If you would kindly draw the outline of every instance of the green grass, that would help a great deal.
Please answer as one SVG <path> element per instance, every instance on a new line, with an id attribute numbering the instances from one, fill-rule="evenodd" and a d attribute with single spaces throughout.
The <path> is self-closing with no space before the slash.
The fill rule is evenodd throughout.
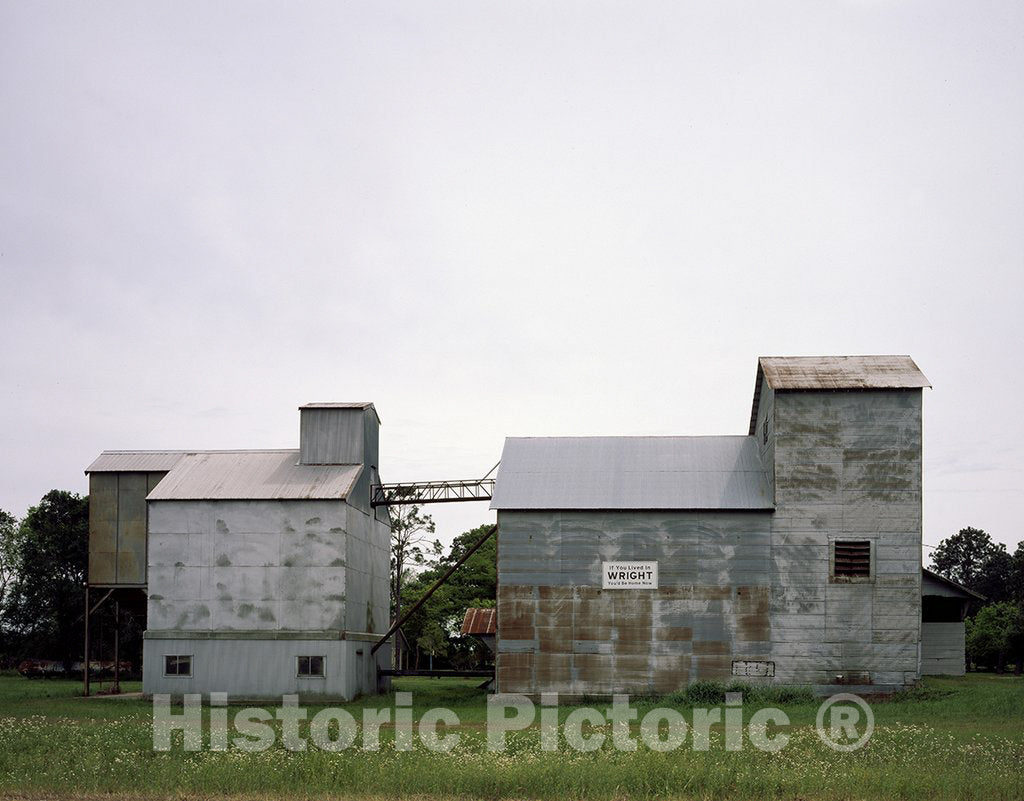
<path id="1" fill-rule="evenodd" d="M 867 747 L 851 754 L 832 752 L 820 743 L 813 728 L 818 702 L 797 689 L 787 697 L 745 689 L 747 716 L 760 706 L 779 704 L 791 720 L 789 745 L 774 755 L 749 748 L 736 752 L 724 750 L 721 728 L 716 726 L 708 752 L 694 751 L 690 744 L 663 754 L 641 746 L 634 752 L 619 752 L 607 744 L 595 752 L 541 751 L 536 728 L 515 734 L 503 754 L 486 751 L 485 696 L 473 680 L 402 679 L 395 682 L 396 689 L 414 693 L 414 719 L 430 708 L 444 706 L 458 713 L 460 742 L 452 754 L 434 753 L 417 742 L 414 751 L 396 751 L 392 729 L 383 731 L 380 751 L 366 752 L 357 746 L 336 754 L 312 749 L 296 754 L 279 745 L 257 754 L 239 750 L 186 752 L 179 747 L 167 753 L 152 750 L 151 704 L 140 700 L 77 697 L 82 687 L 76 682 L 0 676 L 0 795 L 38 797 L 114 794 L 151 797 L 176 796 L 515 798 L 888 799 L 1024 799 L 1024 681 L 1015 677 L 976 676 L 927 680 L 921 689 L 873 704 L 876 732 Z M 693 706 L 719 705 L 725 686 L 703 684 L 675 697 L 634 701 L 640 717 L 657 706 L 672 706 L 691 722 Z M 338 705 L 360 720 L 363 709 L 394 708 L 394 696 L 376 696 Z M 608 703 L 595 701 L 589 705 L 604 710 Z M 562 707 L 562 721 L 575 707 Z"/>

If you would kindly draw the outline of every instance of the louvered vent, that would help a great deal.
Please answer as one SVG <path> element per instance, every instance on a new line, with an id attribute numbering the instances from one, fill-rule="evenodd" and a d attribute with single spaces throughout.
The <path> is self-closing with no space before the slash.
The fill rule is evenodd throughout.
<path id="1" fill-rule="evenodd" d="M 870 556 L 871 542 L 867 541 L 837 540 L 835 544 L 835 554 L 834 575 L 850 577 L 869 577 L 871 565 Z"/>

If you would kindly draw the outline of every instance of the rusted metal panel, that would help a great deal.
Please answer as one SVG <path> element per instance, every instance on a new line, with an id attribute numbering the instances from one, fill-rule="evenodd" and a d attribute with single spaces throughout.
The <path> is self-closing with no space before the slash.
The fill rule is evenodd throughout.
<path id="1" fill-rule="evenodd" d="M 90 473 L 89 573 L 87 578 L 92 585 L 145 585 L 147 581 L 148 511 L 145 498 L 150 490 L 166 473 L 114 472 L 101 470 Z"/>
<path id="2" fill-rule="evenodd" d="M 932 386 L 910 356 L 832 356 L 810 357 L 760 357 L 759 365 L 768 386 L 775 390 L 885 389 L 914 389 Z"/>
<path id="3" fill-rule="evenodd" d="M 696 512 L 499 512 L 498 673 L 499 691 L 539 692 L 558 687 L 560 692 L 575 694 L 621 692 L 665 692 L 678 689 L 696 678 L 729 676 L 734 653 L 750 659 L 760 657 L 770 641 L 771 590 L 769 581 L 770 517 L 764 513 Z M 601 561 L 636 559 L 659 561 L 659 589 L 601 589 Z"/>
<path id="4" fill-rule="evenodd" d="M 145 473 L 120 473 L 118 477 L 117 569 L 116 574 L 118 583 L 139 584 L 146 584 L 146 563 L 147 517 L 146 497 L 148 490 L 148 481 Z"/>
<path id="5" fill-rule="evenodd" d="M 490 608 L 470 608 L 466 610 L 459 635 L 493 635 L 496 631 L 496 609 Z"/>
<path id="6" fill-rule="evenodd" d="M 116 582 L 117 550 L 118 490 L 118 478 L 116 473 L 106 473 L 96 472 L 89 475 L 89 548 L 88 581 L 93 584 L 112 584 Z"/>

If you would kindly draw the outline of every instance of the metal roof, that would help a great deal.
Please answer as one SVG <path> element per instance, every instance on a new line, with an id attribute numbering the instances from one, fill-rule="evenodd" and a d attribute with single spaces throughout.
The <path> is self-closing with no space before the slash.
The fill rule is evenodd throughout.
<path id="1" fill-rule="evenodd" d="M 379 414 L 372 402 L 315 402 L 313 403 L 308 403 L 298 407 L 300 411 L 306 409 L 372 409 L 377 418 L 379 424 L 381 422 Z"/>
<path id="2" fill-rule="evenodd" d="M 298 463 L 299 450 L 248 450 L 186 453 L 146 498 L 151 501 L 174 500 L 345 499 L 362 471 L 362 465 L 306 465 Z"/>
<path id="3" fill-rule="evenodd" d="M 496 610 L 492 608 L 467 608 L 459 635 L 492 635 L 496 633 Z"/>
<path id="4" fill-rule="evenodd" d="M 120 450 L 118 451 L 104 451 L 86 469 L 85 473 L 106 472 L 158 472 L 169 471 L 185 455 L 193 452 L 164 450 L 158 451 Z"/>
<path id="5" fill-rule="evenodd" d="M 759 366 L 769 387 L 776 389 L 885 389 L 930 387 L 931 385 L 910 356 L 833 356 L 811 357 L 760 357 Z"/>
<path id="6" fill-rule="evenodd" d="M 772 495 L 753 436 L 713 436 L 705 437 L 588 437 L 506 438 L 490 509 L 773 509 Z"/>
<path id="7" fill-rule="evenodd" d="M 856 390 L 879 389 L 917 389 L 932 386 L 909 355 L 864 356 L 763 357 L 759 357 L 752 407 L 749 434 L 755 434 L 762 379 L 772 390 Z"/>
<path id="8" fill-rule="evenodd" d="M 973 598 L 980 601 L 986 601 L 986 597 L 970 589 L 959 583 L 940 574 L 926 568 L 922 568 L 923 581 L 922 588 L 922 594 L 925 595 L 929 594 L 926 589 L 929 581 L 945 586 L 957 593 L 960 597 L 969 598 Z"/>

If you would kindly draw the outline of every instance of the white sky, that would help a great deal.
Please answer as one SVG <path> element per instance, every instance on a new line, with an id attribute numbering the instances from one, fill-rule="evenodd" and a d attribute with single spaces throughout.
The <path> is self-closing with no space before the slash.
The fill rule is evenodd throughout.
<path id="1" fill-rule="evenodd" d="M 382 471 L 387 481 L 480 476 L 498 460 L 505 435 L 746 433 L 757 355 L 911 353 L 935 387 L 925 397 L 925 543 L 973 524 L 1012 546 L 1021 537 L 1024 255 L 1024 7 L 1014 2 L 599 3 L 595 2 L 325 3 L 196 2 L 30 3 L 0 0 L 0 507 L 19 516 L 52 487 L 87 491 L 83 470 L 103 448 L 296 447 L 300 402 L 373 399 L 382 416 Z M 433 507 L 443 539 L 493 518 L 483 503 Z"/>

